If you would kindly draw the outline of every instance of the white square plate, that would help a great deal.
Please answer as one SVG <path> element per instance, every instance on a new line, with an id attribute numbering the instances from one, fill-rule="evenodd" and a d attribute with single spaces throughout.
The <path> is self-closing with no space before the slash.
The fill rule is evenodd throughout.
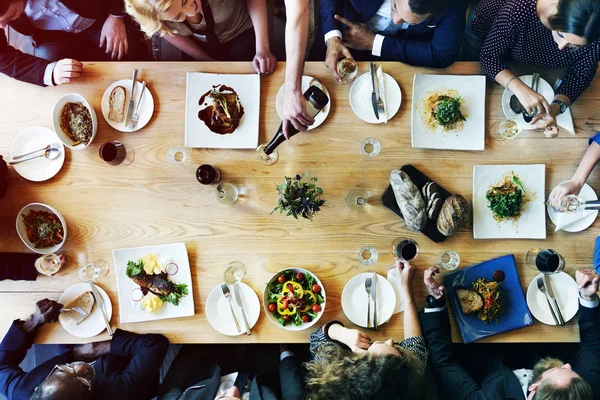
<path id="1" fill-rule="evenodd" d="M 191 316 L 195 314 L 194 310 L 193 291 L 191 273 L 187 250 L 184 243 L 176 243 L 167 245 L 147 246 L 134 248 L 113 250 L 113 256 L 117 280 L 120 323 L 130 323 Z M 131 292 L 139 286 L 126 275 L 127 264 L 129 260 L 136 262 L 142 257 L 150 253 L 155 253 L 159 259 L 166 259 L 177 264 L 178 268 L 177 273 L 168 277 L 175 284 L 186 283 L 189 293 L 181 298 L 178 306 L 165 302 L 155 312 L 151 314 L 138 308 L 131 298 Z"/>
<path id="2" fill-rule="evenodd" d="M 485 76 L 434 75 L 418 74 L 414 76 L 412 97 L 411 128 L 412 148 L 419 148 L 453 150 L 484 150 L 485 144 L 485 112 L 486 80 Z M 466 117 L 464 128 L 461 132 L 445 132 L 440 129 L 433 131 L 425 127 L 419 111 L 421 100 L 428 92 L 442 89 L 450 89 L 458 91 L 461 97 L 461 110 Z"/>
<path id="3" fill-rule="evenodd" d="M 541 164 L 534 165 L 484 165 L 474 166 L 473 179 L 473 230 L 475 239 L 490 239 L 509 238 L 532 239 L 546 239 L 545 200 L 545 165 Z M 494 219 L 492 212 L 488 207 L 489 203 L 486 197 L 486 193 L 491 186 L 501 181 L 502 176 L 512 170 L 518 176 L 523 185 L 526 192 L 535 194 L 533 199 L 525 204 L 523 214 L 516 223 L 511 220 L 499 222 Z"/>
<path id="4" fill-rule="evenodd" d="M 256 149 L 258 145 L 260 102 L 260 76 L 256 74 L 241 74 L 235 75 L 188 72 L 186 90 L 185 129 L 185 146 L 195 148 L 227 148 Z M 204 107 L 198 103 L 202 95 L 213 88 L 213 86 L 222 84 L 229 86 L 235 90 L 244 109 L 244 113 L 237 128 L 233 133 L 221 135 L 211 131 L 202 120 L 198 119 L 198 111 Z"/>

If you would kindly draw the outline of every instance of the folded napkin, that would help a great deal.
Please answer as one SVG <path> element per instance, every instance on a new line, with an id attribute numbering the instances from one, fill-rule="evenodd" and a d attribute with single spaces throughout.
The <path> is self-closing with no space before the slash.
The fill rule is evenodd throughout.
<path id="1" fill-rule="evenodd" d="M 380 119 L 383 118 L 385 124 L 386 123 L 388 122 L 387 113 L 386 91 L 385 88 L 385 80 L 382 69 L 381 65 L 377 70 L 377 77 L 379 84 L 379 89 L 380 97 L 383 101 L 384 105 L 384 109 L 385 111 L 383 116 L 380 115 Z"/>
<path id="2" fill-rule="evenodd" d="M 397 271 L 395 267 L 388 271 L 387 276 L 388 281 L 390 282 L 394 290 L 396 297 L 396 306 L 393 313 L 396 314 L 404 311 L 404 306 L 402 294 L 399 282 L 397 276 Z"/>
<path id="3" fill-rule="evenodd" d="M 358 88 L 356 99 L 364 108 L 369 110 L 374 120 L 373 106 L 371 100 L 371 96 L 373 89 L 371 79 L 369 75 L 369 79 L 362 80 L 362 86 Z M 385 113 L 384 115 L 380 115 L 380 119 L 387 123 L 388 120 L 387 115 L 387 106 L 385 85 L 385 81 L 381 65 L 376 72 L 379 84 L 379 88 L 380 98 L 383 100 Z"/>
<path id="4" fill-rule="evenodd" d="M 572 213 L 572 214 L 551 210 L 554 214 L 554 221 L 556 226 L 555 228 L 555 232 L 562 230 L 575 223 L 587 217 L 595 212 L 594 210 L 588 210 L 581 212 Z"/>

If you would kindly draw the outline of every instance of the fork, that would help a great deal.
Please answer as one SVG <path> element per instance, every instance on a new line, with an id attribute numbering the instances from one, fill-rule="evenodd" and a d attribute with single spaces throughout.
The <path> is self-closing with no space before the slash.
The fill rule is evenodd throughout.
<path id="1" fill-rule="evenodd" d="M 371 314 L 370 310 L 371 300 L 371 299 L 372 277 L 367 277 L 365 281 L 365 290 L 367 294 L 368 305 L 367 314 L 367 328 L 371 328 L 371 320 L 370 322 Z"/>
<path id="2" fill-rule="evenodd" d="M 231 294 L 228 285 L 222 282 L 221 287 L 222 291 L 226 299 L 228 300 L 233 318 L 238 332 L 241 332 L 241 329 L 235 313 L 232 304 Z"/>
<path id="3" fill-rule="evenodd" d="M 87 315 L 86 314 L 81 308 L 77 307 L 73 307 L 71 308 L 63 308 L 59 311 L 62 312 L 74 311 L 76 312 L 83 316 Z"/>
<path id="4" fill-rule="evenodd" d="M 380 96 L 378 96 L 376 104 L 377 106 L 378 114 L 381 116 L 385 116 L 385 110 L 383 101 Z M 380 91 L 379 92 L 380 94 Z"/>
<path id="5" fill-rule="evenodd" d="M 146 86 L 146 81 L 143 81 L 142 86 L 142 87 L 138 100 L 135 110 L 134 114 L 131 119 L 128 128 L 132 130 L 136 129 L 138 123 L 139 117 L 138 111 L 139 109 Z"/>
<path id="6" fill-rule="evenodd" d="M 557 326 L 558 324 L 559 326 L 559 322 L 557 318 L 549 300 L 547 296 L 546 289 L 542 277 L 538 277 L 537 280 L 537 285 L 539 290 L 543 293 L 551 312 L 553 318 Z"/>

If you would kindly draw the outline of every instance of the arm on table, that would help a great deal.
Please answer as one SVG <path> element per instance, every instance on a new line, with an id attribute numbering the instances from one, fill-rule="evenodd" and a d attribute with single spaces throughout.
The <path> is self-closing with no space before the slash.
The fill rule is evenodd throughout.
<path id="1" fill-rule="evenodd" d="M 45 86 L 44 77 L 46 69 L 51 62 L 46 60 L 29 55 L 17 50 L 8 44 L 4 31 L 0 31 L 0 73 L 24 82 L 31 83 L 40 86 Z"/>
<path id="2" fill-rule="evenodd" d="M 0 253 L 0 280 L 35 280 L 38 274 L 37 270 L 35 268 L 35 261 L 40 256 L 36 254 L 18 253 Z"/>
<path id="3" fill-rule="evenodd" d="M 257 73 L 268 74 L 273 73 L 276 69 L 277 65 L 277 61 L 270 51 L 269 35 L 267 17 L 267 7 L 266 0 L 248 0 L 248 10 L 252 20 L 256 38 L 256 54 L 253 60 L 253 65 Z"/>

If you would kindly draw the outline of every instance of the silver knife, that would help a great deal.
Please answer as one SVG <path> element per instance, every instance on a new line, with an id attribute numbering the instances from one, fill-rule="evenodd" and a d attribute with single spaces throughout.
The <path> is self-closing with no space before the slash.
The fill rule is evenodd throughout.
<path id="1" fill-rule="evenodd" d="M 369 69 L 370 71 L 373 90 L 372 91 L 371 98 L 373 110 L 377 120 L 379 120 L 379 114 L 377 106 L 378 90 L 376 83 L 377 82 L 375 66 L 372 62 L 369 62 Z"/>
<path id="2" fill-rule="evenodd" d="M 371 296 L 373 300 L 374 305 L 373 320 L 373 324 L 374 330 L 377 330 L 378 326 L 377 319 L 377 273 L 373 272 L 373 285 L 372 287 Z"/>
<path id="3" fill-rule="evenodd" d="M 106 308 L 104 302 L 104 301 L 100 293 L 94 284 L 90 282 L 89 284 L 93 295 L 102 315 L 105 322 L 108 334 L 112 337 L 113 333 L 106 311 Z"/>
<path id="4" fill-rule="evenodd" d="M 134 107 L 135 103 L 134 98 L 134 94 L 138 70 L 134 68 L 133 73 L 132 82 L 132 86 L 128 108 L 128 109 L 125 122 L 125 126 L 128 126 L 129 124 L 134 111 Z"/>
<path id="5" fill-rule="evenodd" d="M 251 329 L 249 325 L 243 305 L 242 296 L 241 292 L 237 283 L 233 285 L 234 291 L 234 296 L 237 304 L 240 309 L 241 309 L 242 313 L 243 322 L 246 330 L 247 335 L 251 335 Z"/>
<path id="6" fill-rule="evenodd" d="M 565 324 L 564 319 L 562 313 L 560 309 L 553 290 L 550 279 L 549 280 L 548 275 L 544 274 L 543 277 L 544 283 L 546 287 L 548 296 L 549 296 L 552 301 L 552 302 L 557 313 L 557 316 L 558 322 L 560 326 L 564 326 Z"/>

